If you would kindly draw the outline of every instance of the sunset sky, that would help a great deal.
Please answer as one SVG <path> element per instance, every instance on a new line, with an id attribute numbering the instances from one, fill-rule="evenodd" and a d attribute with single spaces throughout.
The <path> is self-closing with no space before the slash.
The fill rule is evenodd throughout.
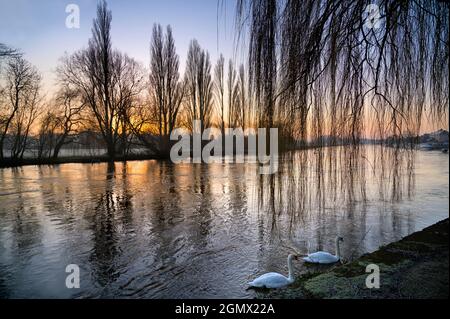
<path id="1" fill-rule="evenodd" d="M 164 27 L 170 24 L 173 30 L 177 51 L 180 57 L 180 73 L 183 74 L 189 44 L 192 39 L 197 39 L 201 46 L 210 53 L 213 68 L 221 52 L 227 60 L 232 57 L 236 66 L 244 60 L 246 45 L 236 46 L 235 13 L 235 1 L 219 0 L 189 0 L 189 6 L 186 5 L 186 0 L 137 0 L 133 1 L 107 0 L 108 5 L 112 13 L 112 36 L 113 46 L 134 58 L 148 68 L 150 60 L 149 46 L 154 23 L 159 23 Z M 55 71 L 59 60 L 65 52 L 70 53 L 87 46 L 91 33 L 92 22 L 96 14 L 97 0 L 71 0 L 67 1 L 55 0 L 0 0 L 0 42 L 17 49 L 24 53 L 25 58 L 38 68 L 43 77 L 44 94 L 50 97 L 55 90 Z M 80 9 L 80 29 L 68 29 L 65 24 L 67 16 L 66 7 L 70 4 L 77 4 Z M 441 127 L 445 122 L 433 126 L 425 117 L 421 132 L 426 132 Z"/>
<path id="2" fill-rule="evenodd" d="M 208 50 L 211 56 L 211 61 L 214 65 L 219 55 L 223 53 L 226 59 L 233 58 L 237 60 L 242 59 L 242 52 L 235 53 L 234 41 L 235 37 L 234 26 L 235 1 L 197 0 L 189 0 L 189 7 L 184 0 L 170 0 L 166 1 L 146 0 L 127 1 L 115 0 L 108 0 L 108 5 L 112 12 L 112 36 L 113 46 L 131 56 L 148 67 L 150 58 L 149 47 L 153 24 L 158 23 L 164 26 L 171 24 L 176 43 L 177 51 L 180 56 L 181 74 L 184 69 L 185 60 L 190 40 L 196 38 L 202 47 Z M 55 76 L 54 72 L 59 58 L 66 52 L 70 53 L 86 46 L 91 34 L 92 21 L 95 16 L 97 1 L 93 0 L 72 0 L 68 1 L 52 0 L 18 0 L 12 1 L 0 0 L 0 42 L 12 47 L 20 49 L 31 63 L 38 67 L 43 76 L 44 82 L 44 88 L 48 91 L 52 90 Z M 65 25 L 65 21 L 68 14 L 65 10 L 66 6 L 73 3 L 78 5 L 80 9 L 80 29 L 68 29 Z M 217 15 L 219 3 L 219 20 Z"/>

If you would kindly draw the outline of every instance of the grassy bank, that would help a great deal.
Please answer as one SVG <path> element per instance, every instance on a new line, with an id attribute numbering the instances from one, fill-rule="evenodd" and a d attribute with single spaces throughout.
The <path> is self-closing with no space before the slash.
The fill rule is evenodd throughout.
<path id="1" fill-rule="evenodd" d="M 397 242 L 381 247 L 377 251 L 362 256 L 358 259 L 348 264 L 334 266 L 330 269 L 320 272 L 309 273 L 298 278 L 294 284 L 285 289 L 263 293 L 259 297 L 266 298 L 384 298 L 448 298 L 449 294 L 449 218 L 408 236 Z M 366 289 L 365 280 L 368 275 L 365 271 L 368 264 L 377 264 L 380 269 L 380 289 Z"/>

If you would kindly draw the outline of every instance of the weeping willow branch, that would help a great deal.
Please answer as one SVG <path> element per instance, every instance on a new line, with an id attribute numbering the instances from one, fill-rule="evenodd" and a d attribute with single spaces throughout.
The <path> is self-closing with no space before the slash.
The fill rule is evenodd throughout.
<path id="1" fill-rule="evenodd" d="M 325 136 L 329 136 L 327 143 L 335 144 L 343 140 L 358 144 L 364 136 L 384 139 L 392 135 L 397 141 L 418 135 L 426 119 L 437 125 L 447 126 L 449 78 L 448 74 L 449 56 L 449 4 L 436 1 L 398 1 L 388 0 L 372 1 L 362 0 L 352 1 L 238 0 L 236 21 L 239 33 L 248 32 L 248 58 L 249 88 L 256 103 L 260 125 L 275 125 L 283 128 L 284 137 L 302 141 L 313 140 L 322 145 Z"/>

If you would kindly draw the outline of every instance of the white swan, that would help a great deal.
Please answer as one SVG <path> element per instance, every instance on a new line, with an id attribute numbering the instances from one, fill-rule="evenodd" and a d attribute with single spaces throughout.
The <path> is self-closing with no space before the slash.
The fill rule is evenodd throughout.
<path id="1" fill-rule="evenodd" d="M 310 263 L 326 264 L 335 263 L 339 261 L 340 259 L 340 248 L 339 243 L 343 241 L 343 237 L 336 237 L 336 255 L 332 255 L 332 254 L 328 252 L 320 251 L 310 254 L 303 258 L 304 261 Z"/>
<path id="2" fill-rule="evenodd" d="M 248 283 L 251 287 L 264 288 L 280 288 L 288 285 L 294 282 L 293 272 L 292 265 L 292 260 L 294 259 L 298 260 L 298 256 L 293 254 L 289 254 L 287 261 L 289 271 L 288 278 L 278 273 L 272 272 L 264 274 L 260 276 L 252 281 Z"/>

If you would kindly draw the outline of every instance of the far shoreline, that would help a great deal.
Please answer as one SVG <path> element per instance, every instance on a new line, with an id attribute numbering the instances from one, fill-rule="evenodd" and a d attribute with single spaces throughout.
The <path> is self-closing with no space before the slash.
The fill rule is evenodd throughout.
<path id="1" fill-rule="evenodd" d="M 170 160 L 170 157 L 162 156 L 155 154 L 139 154 L 117 155 L 112 161 L 105 153 L 104 155 L 86 156 L 64 156 L 56 158 L 48 158 L 48 157 L 40 159 L 36 158 L 25 158 L 17 160 L 13 160 L 10 158 L 3 158 L 0 162 L 0 169 L 27 166 L 32 166 L 68 164 L 86 164 L 107 163 L 111 163 L 133 161 L 155 160 L 166 161 Z M 297 151 L 303 151 L 322 148 L 336 147 L 349 146 L 347 145 L 310 145 L 302 147 L 290 148 L 280 152 L 285 154 Z M 367 145 L 391 147 L 391 145 L 385 145 L 376 143 L 372 144 L 368 143 L 369 144 L 360 144 L 357 146 L 363 146 Z M 422 149 L 414 147 L 413 149 L 417 151 Z M 437 151 L 435 150 L 427 150 L 430 151 Z"/>
<path id="2" fill-rule="evenodd" d="M 131 161 L 154 160 L 167 160 L 167 158 L 162 157 L 154 155 L 143 155 L 142 154 L 138 155 L 116 156 L 113 161 L 106 155 L 102 156 L 88 157 L 84 156 L 74 157 L 62 157 L 54 159 L 52 158 L 39 159 L 33 158 L 27 158 L 20 160 L 3 159 L 0 163 L 0 168 L 11 168 L 25 166 L 31 166 L 38 165 L 36 166 L 47 165 L 72 164 L 86 164 L 107 163 L 124 162 Z"/>

